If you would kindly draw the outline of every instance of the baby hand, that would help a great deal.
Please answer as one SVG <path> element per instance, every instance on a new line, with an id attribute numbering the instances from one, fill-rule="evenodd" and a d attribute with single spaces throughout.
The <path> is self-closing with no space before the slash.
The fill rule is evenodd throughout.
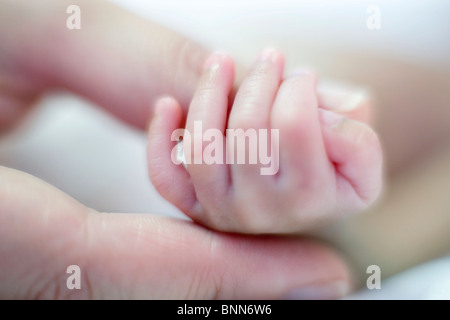
<path id="1" fill-rule="evenodd" d="M 283 79 L 284 59 L 280 53 L 270 49 L 263 52 L 240 87 L 229 111 L 229 97 L 234 78 L 234 66 L 231 58 L 223 54 L 213 54 L 205 64 L 205 69 L 189 109 L 182 143 L 187 163 L 185 167 L 176 161 L 178 129 L 182 126 L 182 110 L 177 101 L 168 97 L 160 99 L 156 105 L 154 118 L 149 129 L 148 164 L 150 177 L 157 190 L 166 198 L 195 221 L 218 230 L 247 233 L 291 233 L 305 230 L 326 219 L 337 217 L 363 210 L 377 198 L 381 189 L 382 165 L 382 154 L 378 138 L 372 129 L 364 123 L 346 118 L 319 105 L 315 76 L 309 72 L 298 72 Z"/>

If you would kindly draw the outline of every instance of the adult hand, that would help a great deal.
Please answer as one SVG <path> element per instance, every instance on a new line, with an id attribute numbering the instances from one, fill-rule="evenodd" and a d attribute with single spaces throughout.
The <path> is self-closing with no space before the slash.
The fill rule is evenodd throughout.
<path id="1" fill-rule="evenodd" d="M 84 206 L 57 189 L 25 173 L 0 166 L 0 298 L 27 298 L 140 299 L 144 298 L 165 299 L 210 299 L 214 298 L 233 299 L 270 299 L 281 298 L 291 291 L 291 298 L 337 298 L 346 292 L 349 281 L 345 265 L 334 253 L 320 245 L 306 239 L 267 237 L 253 237 L 215 232 L 186 221 L 152 215 L 100 213 Z M 80 269 L 81 290 L 69 290 L 66 285 L 69 275 L 66 271 L 69 265 L 78 265 Z"/>

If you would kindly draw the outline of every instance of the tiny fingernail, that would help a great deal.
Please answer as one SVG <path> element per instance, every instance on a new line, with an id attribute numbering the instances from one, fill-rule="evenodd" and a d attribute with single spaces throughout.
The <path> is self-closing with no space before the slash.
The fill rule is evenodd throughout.
<path id="1" fill-rule="evenodd" d="M 277 52 L 275 49 L 271 48 L 267 48 L 263 50 L 259 56 L 259 61 L 264 62 L 268 61 L 273 62 L 276 58 Z"/>
<path id="2" fill-rule="evenodd" d="M 311 285 L 292 289 L 282 297 L 283 300 L 329 300 L 336 299 L 340 298 L 344 296 L 348 293 L 349 289 L 348 285 L 344 282 L 334 282 L 332 283 Z"/>
<path id="3" fill-rule="evenodd" d="M 338 110 L 340 111 L 350 111 L 356 109 L 363 101 L 367 101 L 368 99 L 368 94 L 366 90 L 358 90 L 360 91 L 356 91 L 348 97 L 347 101 L 340 106 L 342 107 Z"/>
<path id="4" fill-rule="evenodd" d="M 216 73 L 217 71 L 220 67 L 220 65 L 225 56 L 223 53 L 217 52 L 218 53 L 213 53 L 205 62 L 203 70 L 206 72 Z"/>
<path id="5" fill-rule="evenodd" d="M 344 118 L 343 116 L 337 113 L 330 111 L 322 109 L 319 109 L 319 115 L 321 122 L 328 126 L 335 126 L 339 124 Z"/>

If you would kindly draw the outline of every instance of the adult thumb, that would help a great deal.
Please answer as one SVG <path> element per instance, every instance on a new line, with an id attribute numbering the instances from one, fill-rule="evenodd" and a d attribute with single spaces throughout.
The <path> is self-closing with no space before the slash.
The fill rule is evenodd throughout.
<path id="1" fill-rule="evenodd" d="M 97 243 L 93 260 L 97 270 L 96 279 L 109 279 L 108 283 L 91 279 L 93 285 L 104 283 L 103 292 L 108 293 L 115 292 L 123 294 L 127 293 L 129 298 L 184 299 L 327 299 L 339 298 L 349 290 L 349 281 L 346 266 L 335 253 L 321 245 L 306 239 L 269 236 L 251 236 L 220 233 L 206 229 L 191 222 L 149 215 L 109 215 L 100 219 L 104 230 L 95 236 Z M 119 287 L 117 283 L 129 285 L 127 290 L 123 291 L 124 287 Z"/>
<path id="2" fill-rule="evenodd" d="M 346 293 L 349 283 L 346 266 L 335 253 L 321 245 L 305 238 L 293 238 L 270 236 L 250 236 L 222 233 L 207 229 L 188 221 L 148 214 L 99 213 L 84 206 L 59 190 L 38 179 L 19 171 L 0 167 L 1 180 L 0 187 L 0 298 L 34 298 L 131 299 L 263 299 L 292 298 L 325 299 L 337 298 Z M 67 285 L 76 275 L 74 270 L 79 270 L 77 287 Z"/>

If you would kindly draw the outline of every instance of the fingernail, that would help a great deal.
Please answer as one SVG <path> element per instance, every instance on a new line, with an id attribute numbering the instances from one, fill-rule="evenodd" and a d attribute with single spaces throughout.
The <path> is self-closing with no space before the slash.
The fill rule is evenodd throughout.
<path id="1" fill-rule="evenodd" d="M 322 123 L 326 125 L 331 127 L 336 126 L 345 118 L 343 116 L 334 112 L 322 109 L 319 109 L 319 116 Z"/>
<path id="2" fill-rule="evenodd" d="M 319 94 L 320 101 L 324 108 L 338 111 L 343 112 L 347 112 L 355 109 L 360 106 L 362 102 L 369 100 L 370 96 L 368 88 L 359 87 L 352 85 L 344 83 L 332 82 L 328 81 L 323 83 L 318 84 L 317 90 Z"/>
<path id="3" fill-rule="evenodd" d="M 183 140 L 179 140 L 178 142 L 177 140 L 177 146 L 176 144 L 177 149 L 177 153 L 176 158 L 178 162 L 182 164 L 185 169 L 187 169 L 187 164 L 185 156 L 184 149 Z"/>
<path id="4" fill-rule="evenodd" d="M 154 116 L 156 117 L 160 116 L 166 110 L 168 105 L 173 104 L 174 102 L 173 98 L 169 96 L 165 96 L 160 98 L 155 102 L 154 109 L 153 108 Z"/>
<path id="5" fill-rule="evenodd" d="M 342 297 L 346 295 L 349 291 L 348 285 L 344 282 L 338 281 L 340 282 L 336 282 L 324 284 L 311 285 L 292 289 L 284 295 L 283 300 L 328 300 L 337 299 Z"/>
<path id="6" fill-rule="evenodd" d="M 275 49 L 271 48 L 267 48 L 263 50 L 259 56 L 258 60 L 261 62 L 266 62 L 266 61 L 270 62 L 274 62 L 278 53 Z"/>
<path id="7" fill-rule="evenodd" d="M 226 54 L 218 52 L 210 55 L 207 60 L 206 60 L 203 68 L 204 72 L 210 72 L 208 73 L 214 74 L 218 71 L 223 60 Z"/>
<path id="8" fill-rule="evenodd" d="M 350 111 L 356 109 L 363 101 L 367 101 L 368 99 L 368 95 L 367 91 L 363 90 L 362 90 L 355 92 L 351 95 L 349 95 L 348 100 L 344 103 L 341 106 L 341 111 Z"/>

